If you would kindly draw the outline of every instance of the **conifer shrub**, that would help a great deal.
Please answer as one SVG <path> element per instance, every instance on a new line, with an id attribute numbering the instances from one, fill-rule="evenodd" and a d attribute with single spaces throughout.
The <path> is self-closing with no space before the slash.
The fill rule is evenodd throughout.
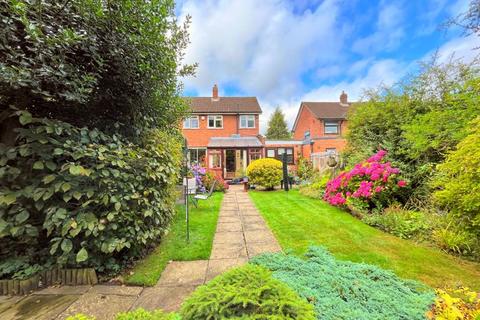
<path id="1" fill-rule="evenodd" d="M 270 271 L 256 265 L 247 265 L 229 271 L 217 277 L 205 285 L 200 287 L 183 303 L 180 313 L 183 320 L 204 319 L 294 319 L 302 320 L 315 319 L 313 308 L 306 300 L 301 298 L 291 289 L 286 285 L 272 277 Z"/>
<path id="2" fill-rule="evenodd" d="M 282 163 L 278 160 L 270 158 L 261 158 L 263 159 L 258 159 L 249 164 L 247 168 L 247 174 L 250 184 L 254 184 L 265 188 L 268 190 L 273 190 L 275 186 L 279 186 L 282 179 Z"/>
<path id="3" fill-rule="evenodd" d="M 272 253 L 257 256 L 251 262 L 271 270 L 273 277 L 285 283 L 303 298 L 307 299 L 314 305 L 317 319 L 327 320 L 350 319 L 366 320 L 377 319 L 403 319 L 416 320 L 425 319 L 426 312 L 430 309 L 435 297 L 433 290 L 418 282 L 400 279 L 391 272 L 371 265 L 338 260 L 333 257 L 328 251 L 320 247 L 311 247 L 306 254 L 306 259 L 291 255 Z"/>

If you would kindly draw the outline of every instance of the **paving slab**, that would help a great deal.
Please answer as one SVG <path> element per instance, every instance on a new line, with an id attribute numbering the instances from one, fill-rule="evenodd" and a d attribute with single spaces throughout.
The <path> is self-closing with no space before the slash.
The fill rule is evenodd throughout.
<path id="1" fill-rule="evenodd" d="M 276 239 L 272 232 L 271 231 L 267 229 L 262 229 L 264 230 L 260 230 L 246 231 L 244 232 L 247 245 L 247 248 L 249 243 L 276 243 Z"/>
<path id="2" fill-rule="evenodd" d="M 97 285 L 92 287 L 89 291 L 89 293 L 101 294 L 106 295 L 116 295 L 135 296 L 139 296 L 142 291 L 145 288 L 141 287 L 131 286 L 109 285 Z"/>
<path id="3" fill-rule="evenodd" d="M 214 235 L 213 246 L 217 244 L 224 243 L 231 243 L 240 244 L 244 243 L 244 237 L 243 232 L 239 231 L 237 232 L 231 231 L 233 232 L 216 232 L 215 237 Z"/>
<path id="4" fill-rule="evenodd" d="M 82 296 L 76 295 L 31 295 L 23 298 L 0 313 L 0 319 L 5 320 L 49 320 L 54 319 L 74 302 Z"/>
<path id="5" fill-rule="evenodd" d="M 247 231 L 260 230 L 269 230 L 269 229 L 265 222 L 257 222 L 255 223 L 251 223 L 243 224 L 243 230 Z"/>
<path id="6" fill-rule="evenodd" d="M 219 214 L 219 217 L 228 217 L 226 216 L 233 217 L 239 217 L 239 211 L 233 210 L 221 210 Z"/>
<path id="7" fill-rule="evenodd" d="M 265 223 L 264 219 L 259 215 L 252 215 L 250 216 L 241 216 L 241 219 L 244 226 L 248 224 L 255 223 Z"/>
<path id="8" fill-rule="evenodd" d="M 246 257 L 237 257 L 239 258 L 227 259 L 212 259 L 209 261 L 209 265 L 207 270 L 206 281 L 208 281 L 212 279 L 218 275 L 232 268 L 241 266 L 249 261 Z"/>
<path id="9" fill-rule="evenodd" d="M 218 219 L 217 223 L 241 223 L 242 221 L 238 215 L 236 216 L 220 216 Z"/>
<path id="10" fill-rule="evenodd" d="M 245 244 L 241 243 L 242 244 L 236 244 L 227 243 L 223 244 L 215 244 L 212 249 L 212 253 L 211 254 L 210 259 L 227 259 L 236 258 L 247 257 L 247 253 Z"/>
<path id="11" fill-rule="evenodd" d="M 217 226 L 216 231 L 219 232 L 230 232 L 228 231 L 237 232 L 242 231 L 242 224 L 239 222 L 232 222 L 230 223 L 218 223 Z"/>
<path id="12" fill-rule="evenodd" d="M 70 316 L 81 313 L 94 317 L 98 320 L 113 320 L 118 313 L 128 311 L 133 305 L 137 298 L 136 296 L 107 295 L 92 293 L 87 293 L 83 295 L 56 318 L 56 320 L 63 320 Z"/>
<path id="13" fill-rule="evenodd" d="M 148 310 L 162 309 L 167 312 L 176 311 L 179 309 L 181 304 L 185 299 L 188 296 L 195 290 L 196 286 L 178 286 L 174 287 L 161 287 L 145 288 L 141 295 L 135 303 L 132 308 L 133 309 L 142 308 Z"/>
<path id="14" fill-rule="evenodd" d="M 50 287 L 31 293 L 34 295 L 46 295 L 44 294 L 51 295 L 51 294 L 58 295 L 80 295 L 85 293 L 92 287 L 88 285 L 80 285 L 78 286 L 60 286 Z"/>
<path id="15" fill-rule="evenodd" d="M 249 258 L 251 258 L 255 256 L 263 253 L 270 252 L 274 253 L 277 252 L 281 252 L 281 248 L 278 243 L 248 243 L 247 246 L 247 250 Z"/>
<path id="16" fill-rule="evenodd" d="M 205 279 L 206 272 L 208 264 L 208 260 L 199 260 L 197 261 L 174 261 L 169 263 L 163 272 L 160 279 L 156 285 L 156 287 L 161 286 L 183 286 L 187 285 L 194 286 L 199 285 L 204 283 Z"/>

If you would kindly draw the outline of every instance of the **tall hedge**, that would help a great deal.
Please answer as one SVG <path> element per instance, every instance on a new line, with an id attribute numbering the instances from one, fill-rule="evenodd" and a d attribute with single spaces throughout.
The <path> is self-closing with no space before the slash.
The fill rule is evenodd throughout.
<path id="1" fill-rule="evenodd" d="M 116 271 L 126 262 L 141 255 L 148 246 L 157 241 L 164 232 L 174 212 L 174 190 L 181 159 L 181 140 L 179 134 L 167 134 L 155 130 L 144 136 L 143 145 L 136 145 L 125 141 L 118 135 L 109 136 L 96 129 L 78 128 L 60 121 L 34 118 L 28 112 L 20 111 L 19 120 L 24 126 L 18 130 L 18 142 L 13 148 L 0 144 L 0 254 L 4 268 L 0 265 L 0 276 L 13 275 L 21 278 L 26 268 L 57 264 L 63 266 L 93 266 L 100 271 Z"/>
<path id="2" fill-rule="evenodd" d="M 97 128 L 108 133 L 116 132 L 131 138 L 141 136 L 142 131 L 154 128 L 175 128 L 186 107 L 180 97 L 181 86 L 177 80 L 178 76 L 192 74 L 194 66 L 182 65 L 183 53 L 188 43 L 187 21 L 185 25 L 179 25 L 174 12 L 174 0 L 145 1 L 141 0 L 8 0 L 0 2 L 0 28 L 2 35 L 0 39 L 0 113 L 11 106 L 28 111 L 37 117 L 53 118 L 81 127 Z"/>

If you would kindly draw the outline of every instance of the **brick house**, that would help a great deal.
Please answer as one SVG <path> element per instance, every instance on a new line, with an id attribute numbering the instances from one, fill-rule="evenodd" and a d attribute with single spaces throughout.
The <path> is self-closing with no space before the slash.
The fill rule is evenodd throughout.
<path id="1" fill-rule="evenodd" d="M 214 85 L 211 97 L 194 97 L 188 98 L 192 114 L 183 121 L 183 133 L 187 141 L 189 152 L 190 161 L 199 162 L 210 170 L 215 171 L 226 179 L 230 179 L 236 176 L 241 176 L 250 162 L 264 156 L 264 142 L 259 133 L 259 117 L 262 111 L 256 97 L 218 97 L 218 85 Z"/>
<path id="2" fill-rule="evenodd" d="M 183 120 L 182 131 L 187 141 L 190 162 L 197 162 L 226 179 L 243 176 L 248 165 L 253 160 L 264 157 L 282 159 L 285 152 L 287 156 L 287 161 L 290 168 L 295 168 L 300 156 L 313 159 L 314 155 L 341 151 L 346 143 L 344 136 L 347 127 L 346 114 L 350 104 L 347 100 L 347 95 L 343 91 L 339 102 L 302 102 L 293 127 L 293 140 L 266 140 L 260 133 L 259 120 L 262 110 L 256 97 L 218 97 L 218 85 L 214 85 L 211 97 L 192 97 L 186 98 L 191 108 L 191 114 Z"/>
<path id="3" fill-rule="evenodd" d="M 301 102 L 300 108 L 292 129 L 293 135 L 293 139 L 303 141 L 301 154 L 306 158 L 310 158 L 312 154 L 331 153 L 337 153 L 343 150 L 346 144 L 346 141 L 344 136 L 347 130 L 347 122 L 346 118 L 347 112 L 351 104 L 346 93 L 343 91 L 338 102 Z"/>

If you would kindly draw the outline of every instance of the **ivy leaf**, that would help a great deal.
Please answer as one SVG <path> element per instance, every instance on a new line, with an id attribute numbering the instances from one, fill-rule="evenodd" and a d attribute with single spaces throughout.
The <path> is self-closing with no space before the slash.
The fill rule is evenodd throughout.
<path id="1" fill-rule="evenodd" d="M 83 167 L 81 166 L 71 165 L 73 166 L 70 166 L 69 170 L 70 174 L 75 175 L 81 175 L 82 173 L 82 171 Z"/>
<path id="2" fill-rule="evenodd" d="M 29 217 L 29 212 L 27 210 L 23 210 L 18 214 L 16 215 L 15 219 L 18 224 L 20 224 L 26 221 Z"/>
<path id="3" fill-rule="evenodd" d="M 71 185 L 68 183 L 64 183 L 61 188 L 63 192 L 66 192 L 71 189 Z"/>
<path id="4" fill-rule="evenodd" d="M 28 112 L 22 112 L 22 113 L 19 118 L 19 122 L 23 125 L 24 125 L 28 124 L 32 122 L 32 115 Z"/>
<path id="5" fill-rule="evenodd" d="M 12 193 L 7 194 L 2 196 L 0 196 L 0 204 L 6 204 L 7 206 L 15 202 L 16 200 L 16 195 Z"/>
<path id="6" fill-rule="evenodd" d="M 76 190 L 73 194 L 73 196 L 76 200 L 80 200 L 81 196 L 82 198 L 82 193 L 81 193 L 77 191 Z"/>
<path id="7" fill-rule="evenodd" d="M 115 204 L 115 210 L 118 211 L 120 210 L 121 206 L 122 205 L 118 202 L 116 203 Z"/>
<path id="8" fill-rule="evenodd" d="M 45 176 L 42 180 L 44 184 L 47 184 L 55 180 L 56 176 L 52 174 L 50 175 Z"/>
<path id="9" fill-rule="evenodd" d="M 33 169 L 41 170 L 44 169 L 44 165 L 42 161 L 36 161 L 33 166 Z"/>
<path id="10" fill-rule="evenodd" d="M 52 171 L 54 171 L 55 170 L 57 166 L 54 162 L 50 161 L 47 161 L 46 163 L 46 167 Z"/>
<path id="11" fill-rule="evenodd" d="M 60 241 L 56 241 L 52 246 L 50 250 L 50 254 L 52 255 L 55 254 L 58 249 L 58 247 L 60 243 Z"/>
<path id="12" fill-rule="evenodd" d="M 84 248 L 83 248 L 79 250 L 76 256 L 76 261 L 77 263 L 85 261 L 88 259 L 88 253 L 86 249 Z"/>
<path id="13" fill-rule="evenodd" d="M 61 248 L 64 253 L 68 253 L 73 249 L 73 245 L 70 239 L 64 239 L 61 244 Z"/>

